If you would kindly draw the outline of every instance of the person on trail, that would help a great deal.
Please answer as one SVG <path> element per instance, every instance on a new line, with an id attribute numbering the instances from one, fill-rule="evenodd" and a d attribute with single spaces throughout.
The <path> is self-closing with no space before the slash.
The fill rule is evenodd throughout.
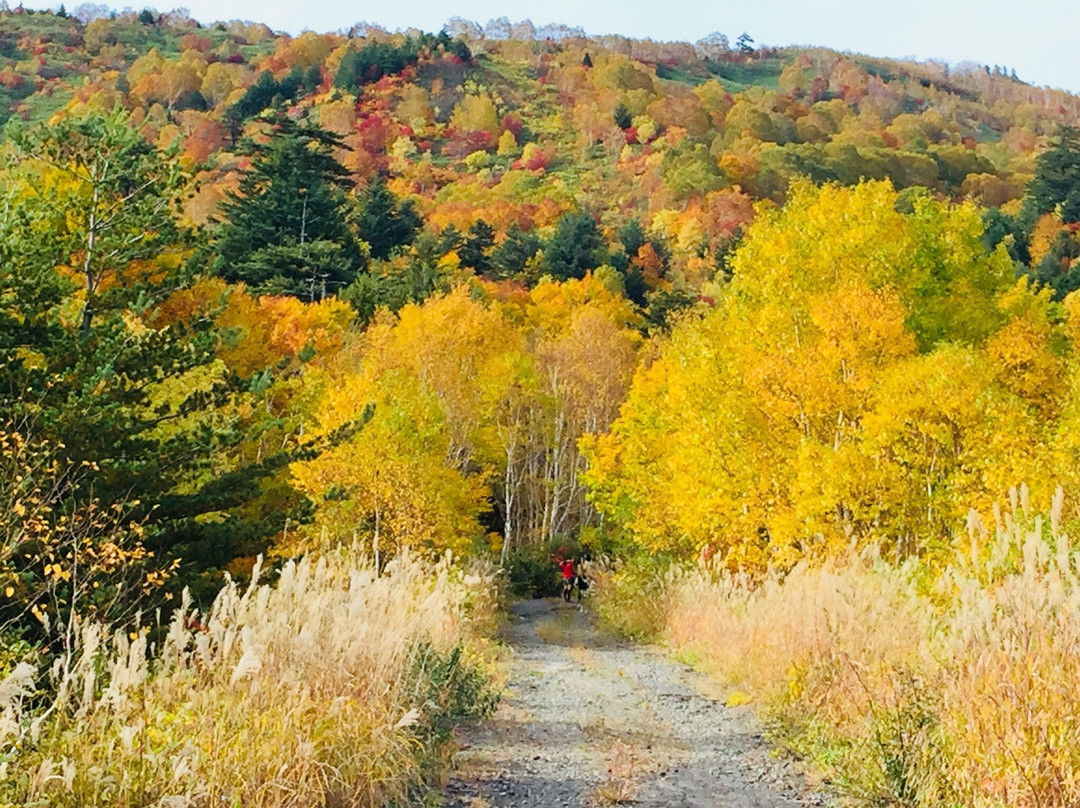
<path id="1" fill-rule="evenodd" d="M 585 574 L 584 559 L 579 559 L 575 566 L 574 587 L 576 591 L 577 600 L 580 604 L 584 590 L 588 588 L 588 582 Z"/>
<path id="2" fill-rule="evenodd" d="M 564 601 L 569 603 L 571 600 L 571 595 L 574 588 L 575 580 L 575 565 L 573 559 L 564 559 L 559 564 L 563 580 L 563 584 L 562 593 Z"/>

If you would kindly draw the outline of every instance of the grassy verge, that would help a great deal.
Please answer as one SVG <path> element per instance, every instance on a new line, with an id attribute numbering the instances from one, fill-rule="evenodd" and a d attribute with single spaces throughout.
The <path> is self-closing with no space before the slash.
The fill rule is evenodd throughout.
<path id="1" fill-rule="evenodd" d="M 446 564 L 435 567 L 398 559 L 379 578 L 350 551 L 333 556 L 287 564 L 275 585 L 225 586 L 207 616 L 178 609 L 160 648 L 148 648 L 147 632 L 108 634 L 98 625 L 81 625 L 70 639 L 72 654 L 54 660 L 48 674 L 24 663 L 0 683 L 0 804 L 68 806 L 240 806 L 249 807 L 404 804 L 422 797 L 427 779 L 443 765 L 452 725 L 464 717 L 488 714 L 496 702 L 476 650 L 495 610 L 488 577 L 466 575 Z"/>
<path id="2" fill-rule="evenodd" d="M 988 533 L 972 522 L 970 548 L 930 566 L 914 561 L 898 566 L 868 555 L 853 556 L 755 581 L 701 568 L 668 577 L 662 634 L 674 649 L 730 684 L 741 700 L 751 700 L 782 740 L 810 760 L 831 783 L 866 805 L 1066 808 L 1080 802 L 1080 558 L 1054 516 L 1048 523 L 1017 510 Z M 621 602 L 611 591 L 599 595 L 600 605 Z"/>
<path id="3" fill-rule="evenodd" d="M 652 555 L 632 554 L 614 563 L 607 559 L 590 567 L 590 577 L 594 583 L 590 603 L 603 624 L 620 636 L 640 642 L 658 642 L 663 640 L 667 621 L 683 570 L 669 559 L 658 559 Z"/>

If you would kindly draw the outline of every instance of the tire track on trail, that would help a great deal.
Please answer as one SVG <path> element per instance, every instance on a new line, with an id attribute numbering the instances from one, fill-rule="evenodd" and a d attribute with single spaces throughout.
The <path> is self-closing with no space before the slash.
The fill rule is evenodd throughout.
<path id="1" fill-rule="evenodd" d="M 590 614 L 557 600 L 536 600 L 514 604 L 504 636 L 512 651 L 508 692 L 493 719 L 460 729 L 461 750 L 455 755 L 456 771 L 445 788 L 447 808 L 570 808 L 625 804 L 652 808 L 787 808 L 829 805 L 827 798 L 809 785 L 793 764 L 773 755 L 748 707 L 726 707 L 714 681 L 669 659 L 657 649 L 623 643 L 597 630 Z"/>

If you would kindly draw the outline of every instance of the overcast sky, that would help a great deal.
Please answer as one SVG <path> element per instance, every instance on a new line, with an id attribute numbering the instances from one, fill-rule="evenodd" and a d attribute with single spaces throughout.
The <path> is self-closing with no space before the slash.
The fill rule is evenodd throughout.
<path id="1" fill-rule="evenodd" d="M 506 16 L 515 22 L 529 17 L 535 24 L 558 23 L 583 27 L 588 34 L 613 33 L 664 40 L 693 41 L 718 30 L 733 40 L 745 30 L 760 44 L 781 45 L 800 44 L 819 45 L 878 56 L 930 58 L 1004 65 L 1030 83 L 1080 91 L 1080 3 L 1076 0 L 844 0 L 686 0 L 671 2 L 660 0 L 430 0 L 349 4 L 290 0 L 177 0 L 203 23 L 221 19 L 251 19 L 295 33 L 307 28 L 319 31 L 337 30 L 363 20 L 392 29 L 414 27 L 435 31 L 454 14 L 483 24 L 492 18 Z"/>

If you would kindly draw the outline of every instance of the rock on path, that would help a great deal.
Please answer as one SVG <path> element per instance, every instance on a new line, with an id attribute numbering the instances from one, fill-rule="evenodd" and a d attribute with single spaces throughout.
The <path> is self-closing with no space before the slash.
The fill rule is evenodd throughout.
<path id="1" fill-rule="evenodd" d="M 448 808 L 570 808 L 626 804 L 650 808 L 780 808 L 827 805 L 824 795 L 811 789 L 793 765 L 772 755 L 749 708 L 726 707 L 713 681 L 670 660 L 657 650 L 622 643 L 598 631 L 588 613 L 557 600 L 538 600 L 514 604 L 505 637 L 513 652 L 508 693 L 493 718 L 460 731 L 461 751 L 454 757 L 458 772 L 445 787 Z"/>

